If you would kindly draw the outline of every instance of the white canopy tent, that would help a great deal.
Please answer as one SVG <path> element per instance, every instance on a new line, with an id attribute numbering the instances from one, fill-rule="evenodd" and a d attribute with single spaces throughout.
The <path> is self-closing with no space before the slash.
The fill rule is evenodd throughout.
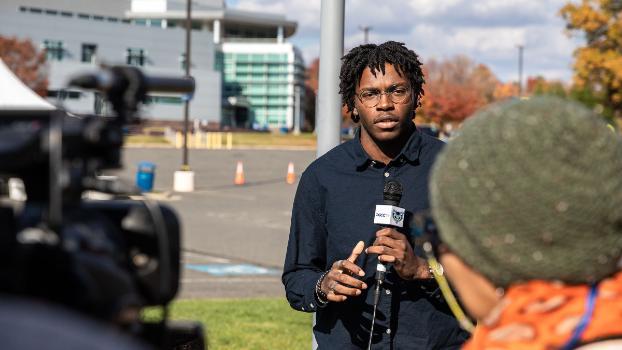
<path id="1" fill-rule="evenodd" d="M 0 58 L 0 110 L 55 110 L 54 106 L 38 95 L 29 88 L 8 68 L 4 62 Z"/>

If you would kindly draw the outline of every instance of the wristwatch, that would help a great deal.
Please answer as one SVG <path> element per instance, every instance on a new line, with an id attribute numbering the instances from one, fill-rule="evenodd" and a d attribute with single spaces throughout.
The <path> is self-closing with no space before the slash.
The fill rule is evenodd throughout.
<path id="1" fill-rule="evenodd" d="M 439 276 L 443 276 L 444 272 L 444 270 L 443 266 L 439 263 L 437 263 L 438 269 L 437 267 L 436 272 Z M 428 265 L 430 276 L 430 278 L 434 278 L 435 276 L 434 272 L 435 272 L 431 265 Z"/>

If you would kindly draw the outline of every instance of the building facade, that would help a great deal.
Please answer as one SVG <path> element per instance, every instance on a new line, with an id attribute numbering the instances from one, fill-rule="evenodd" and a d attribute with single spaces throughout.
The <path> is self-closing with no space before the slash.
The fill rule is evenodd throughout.
<path id="1" fill-rule="evenodd" d="M 69 110 L 80 113 L 94 113 L 95 98 L 93 93 L 65 88 L 70 77 L 81 72 L 96 70 L 101 62 L 108 65 L 125 64 L 139 66 L 146 74 L 169 76 L 184 76 L 183 61 L 185 31 L 181 28 L 151 27 L 136 24 L 124 17 L 130 5 L 127 1 L 115 1 L 108 3 L 93 0 L 67 1 L 5 0 L 0 6 L 0 35 L 17 37 L 21 39 L 30 39 L 34 45 L 46 50 L 49 67 L 49 96 L 54 97 L 61 96 L 65 99 L 63 103 Z M 195 78 L 197 86 L 190 110 L 190 118 L 219 124 L 221 117 L 221 73 L 214 69 L 215 48 L 211 33 L 198 30 L 193 36 L 194 45 L 192 74 Z M 154 119 L 179 120 L 183 119 L 183 102 L 180 96 L 151 93 L 148 102 L 141 111 L 143 116 Z"/>
<path id="2" fill-rule="evenodd" d="M 29 39 L 47 53 L 49 65 L 49 93 L 52 97 L 62 95 L 67 109 L 84 113 L 94 112 L 95 99 L 93 93 L 71 90 L 61 93 L 70 77 L 80 72 L 97 69 L 98 63 L 139 65 L 147 74 L 174 76 L 184 75 L 186 0 L 2 0 L 0 4 L 0 35 Z M 191 75 L 195 78 L 197 87 L 190 109 L 190 118 L 224 127 L 290 129 L 299 127 L 300 113 L 304 100 L 304 64 L 299 50 L 285 40 L 296 31 L 296 23 L 288 20 L 283 16 L 228 9 L 223 0 L 193 0 L 192 25 Z M 180 121 L 183 117 L 183 102 L 180 97 L 152 93 L 142 113 L 149 118 Z"/>
<path id="3" fill-rule="evenodd" d="M 296 31 L 296 23 L 288 20 L 283 16 L 228 9 L 223 0 L 199 0 L 193 2 L 192 16 L 194 28 L 201 28 L 212 33 L 216 52 L 215 67 L 222 75 L 222 125 L 234 127 L 250 127 L 258 129 L 295 129 L 300 126 L 301 108 L 304 102 L 304 62 L 298 49 L 285 40 Z M 181 26 L 185 17 L 185 0 L 133 0 L 131 10 L 126 14 L 129 19 L 150 25 Z"/>

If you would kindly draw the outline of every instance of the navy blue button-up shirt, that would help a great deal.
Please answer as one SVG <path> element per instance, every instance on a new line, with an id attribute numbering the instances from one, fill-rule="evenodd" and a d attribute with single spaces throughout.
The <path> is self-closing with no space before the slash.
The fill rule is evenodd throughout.
<path id="1" fill-rule="evenodd" d="M 380 227 L 373 223 L 375 206 L 383 203 L 383 191 L 385 180 L 398 180 L 403 186 L 403 195 L 399 206 L 406 209 L 405 227 L 400 232 L 410 235 L 408 219 L 415 212 L 428 209 L 428 179 L 432 162 L 444 143 L 417 130 L 411 136 L 399 155 L 387 165 L 371 159 L 362 148 L 359 134 L 353 139 L 336 147 L 312 163 L 302 174 L 294 201 L 289 239 L 282 279 L 290 305 L 297 310 L 317 313 L 314 333 L 320 349 L 358 349 L 367 347 L 373 307 L 374 279 L 377 257 L 363 253 L 356 262 L 367 272 L 363 279 L 369 287 L 360 295 L 339 303 L 329 302 L 325 307 L 318 307 L 315 294 L 315 286 L 322 273 L 329 269 L 335 261 L 347 258 L 358 241 L 363 240 L 367 247 L 372 244 Z M 467 336 L 447 309 L 438 292 L 436 284 L 431 280 L 403 281 L 393 269 L 389 268 L 381 293 L 374 329 L 373 349 L 457 349 Z"/>

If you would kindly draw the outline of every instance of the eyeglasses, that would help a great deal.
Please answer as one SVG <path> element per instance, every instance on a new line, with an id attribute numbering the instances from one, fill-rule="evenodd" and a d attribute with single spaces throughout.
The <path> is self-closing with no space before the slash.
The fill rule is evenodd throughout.
<path id="1" fill-rule="evenodd" d="M 394 86 L 383 92 L 378 91 L 380 90 L 365 90 L 359 93 L 357 96 L 363 105 L 368 108 L 372 108 L 377 106 L 380 103 L 382 95 L 386 94 L 393 103 L 397 104 L 404 103 L 411 95 L 411 91 L 410 87 L 406 86 Z"/>

